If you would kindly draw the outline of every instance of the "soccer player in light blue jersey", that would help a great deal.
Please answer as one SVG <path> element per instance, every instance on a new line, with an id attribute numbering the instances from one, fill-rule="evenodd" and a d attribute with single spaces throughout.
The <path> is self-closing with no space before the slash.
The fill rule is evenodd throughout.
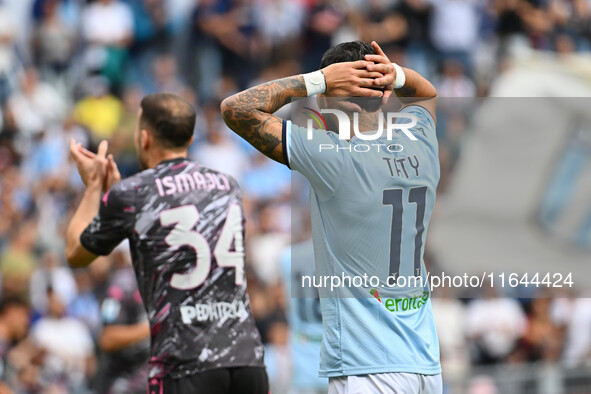
<path id="1" fill-rule="evenodd" d="M 337 45 L 324 53 L 320 71 L 286 78 L 259 85 L 225 99 L 221 107 L 226 124 L 264 154 L 304 175 L 311 184 L 311 213 L 316 275 L 306 284 L 319 289 L 323 325 L 320 369 L 320 377 L 329 377 L 329 393 L 369 393 L 440 394 L 442 389 L 438 342 L 430 302 L 423 257 L 428 226 L 435 202 L 435 193 L 439 178 L 438 146 L 435 131 L 436 91 L 431 83 L 414 71 L 391 63 L 376 42 L 369 44 L 357 41 Z M 338 110 L 346 118 L 326 116 L 323 130 L 301 127 L 272 115 L 293 97 L 315 96 L 320 110 Z M 392 133 L 384 132 L 385 117 L 382 111 L 382 103 L 393 91 L 403 104 L 395 117 L 408 125 Z M 341 102 L 332 105 L 328 97 L 341 97 Z M 291 286 L 306 286 L 304 281 Z M 335 278 L 343 280 L 335 287 Z M 367 97 L 363 101 L 353 97 Z"/>

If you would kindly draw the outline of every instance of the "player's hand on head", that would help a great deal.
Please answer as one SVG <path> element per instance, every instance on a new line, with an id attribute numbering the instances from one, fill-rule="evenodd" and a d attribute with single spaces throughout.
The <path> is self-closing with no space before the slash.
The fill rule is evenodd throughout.
<path id="1" fill-rule="evenodd" d="M 385 75 L 377 71 L 371 71 L 366 68 L 371 63 L 367 61 L 361 60 L 360 61 L 336 63 L 330 65 L 322 69 L 326 82 L 326 96 L 331 97 L 380 97 L 383 95 L 382 91 L 378 90 L 375 83 L 376 78 L 381 78 Z"/>
<path id="2" fill-rule="evenodd" d="M 384 87 L 384 104 L 393 92 L 396 75 L 394 66 L 378 44 L 374 40 L 371 44 L 376 52 L 376 55 L 365 55 L 365 58 L 368 62 L 367 71 L 381 73 L 382 77 L 377 77 L 373 82 L 376 87 Z"/>
<path id="3" fill-rule="evenodd" d="M 82 147 L 81 144 L 77 143 L 72 139 L 70 142 L 70 155 L 77 167 L 79 173 L 83 182 L 87 187 L 92 186 L 99 186 L 104 189 L 107 177 L 109 162 L 106 157 L 106 153 L 108 148 L 108 142 L 104 140 L 100 142 L 97 153 L 95 154 Z M 117 174 L 119 173 L 117 169 Z"/>

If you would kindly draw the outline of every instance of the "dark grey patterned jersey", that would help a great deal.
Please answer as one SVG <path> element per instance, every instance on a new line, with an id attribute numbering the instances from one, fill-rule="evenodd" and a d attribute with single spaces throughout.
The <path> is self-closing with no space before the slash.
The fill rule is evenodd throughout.
<path id="1" fill-rule="evenodd" d="M 240 190 L 235 180 L 228 176 L 185 159 L 166 160 L 154 168 L 139 173 L 116 184 L 103 196 L 98 214 L 81 235 L 81 244 L 92 253 L 106 256 L 125 238 L 129 238 L 134 266 L 140 292 L 150 321 L 151 339 L 150 378 L 169 376 L 177 378 L 216 368 L 244 366 L 263 366 L 263 347 L 250 310 L 244 273 L 244 219 Z"/>

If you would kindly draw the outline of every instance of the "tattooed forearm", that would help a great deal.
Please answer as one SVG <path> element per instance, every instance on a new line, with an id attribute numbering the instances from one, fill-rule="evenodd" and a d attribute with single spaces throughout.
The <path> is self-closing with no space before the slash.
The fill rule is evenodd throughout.
<path id="1" fill-rule="evenodd" d="M 229 127 L 261 152 L 272 159 L 283 163 L 282 140 L 282 120 L 272 114 L 289 102 L 292 97 L 305 97 L 307 93 L 304 81 L 301 76 L 294 76 L 265 83 L 236 94 L 222 101 L 221 109 L 224 120 Z"/>

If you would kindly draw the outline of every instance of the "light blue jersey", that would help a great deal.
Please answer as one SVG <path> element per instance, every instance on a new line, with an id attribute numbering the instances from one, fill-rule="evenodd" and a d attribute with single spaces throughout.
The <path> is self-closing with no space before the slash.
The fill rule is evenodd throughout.
<path id="1" fill-rule="evenodd" d="M 353 281 L 350 287 L 341 287 L 331 290 L 330 284 L 317 282 L 312 286 L 319 286 L 323 324 L 320 376 L 324 377 L 399 372 L 433 375 L 441 372 L 438 343 L 427 286 L 388 287 L 387 279 L 426 275 L 423 259 L 428 224 L 434 207 L 436 189 L 439 179 L 438 147 L 433 119 L 427 110 L 418 106 L 409 106 L 400 111 L 417 116 L 417 124 L 409 130 L 418 139 L 413 141 L 402 133 L 396 133 L 390 142 L 385 135 L 374 141 L 367 141 L 354 137 L 351 141 L 339 140 L 337 134 L 323 130 L 314 130 L 312 139 L 308 140 L 308 130 L 286 121 L 285 136 L 289 166 L 304 175 L 311 184 L 311 215 L 317 278 L 352 277 L 377 277 L 380 283 L 371 285 Z"/>
<path id="2" fill-rule="evenodd" d="M 322 321 L 318 291 L 313 288 L 295 288 L 292 294 L 292 283 L 298 283 L 303 275 L 313 275 L 315 271 L 313 246 L 311 240 L 293 245 L 284 251 L 281 257 L 281 271 L 288 302 L 287 315 L 290 328 L 290 341 L 293 365 L 292 378 L 292 389 L 311 389 L 326 390 L 328 386 L 328 380 L 318 377 L 318 368 L 320 361 L 320 356 L 322 333 Z"/>

